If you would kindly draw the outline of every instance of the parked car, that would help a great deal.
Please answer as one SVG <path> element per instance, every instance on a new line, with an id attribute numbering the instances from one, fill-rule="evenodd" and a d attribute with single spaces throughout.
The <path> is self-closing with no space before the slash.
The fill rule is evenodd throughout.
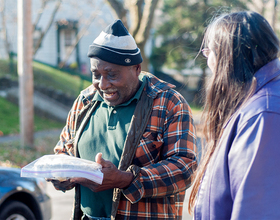
<path id="1" fill-rule="evenodd" d="M 16 168 L 0 167 L 0 220 L 47 220 L 51 219 L 51 202 L 50 198 L 46 193 L 46 181 L 41 178 L 26 178 L 20 177 L 20 169 Z"/>

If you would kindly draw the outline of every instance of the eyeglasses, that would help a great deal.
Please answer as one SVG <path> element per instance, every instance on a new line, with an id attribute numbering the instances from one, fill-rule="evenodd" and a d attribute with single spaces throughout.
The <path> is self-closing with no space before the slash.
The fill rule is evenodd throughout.
<path id="1" fill-rule="evenodd" d="M 203 48 L 201 51 L 203 56 L 207 58 L 208 58 L 209 55 L 211 51 L 209 48 Z"/>

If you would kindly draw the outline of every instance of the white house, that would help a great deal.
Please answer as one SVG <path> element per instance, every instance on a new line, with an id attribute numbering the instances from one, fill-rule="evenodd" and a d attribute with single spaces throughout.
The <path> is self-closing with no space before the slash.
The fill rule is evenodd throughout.
<path id="1" fill-rule="evenodd" d="M 76 34 L 82 32 L 84 33 L 72 53 L 66 61 L 66 66 L 75 67 L 79 65 L 82 72 L 87 73 L 89 72 L 89 60 L 87 56 L 88 47 L 104 28 L 109 24 L 115 20 L 111 10 L 107 4 L 105 4 L 103 0 L 61 0 L 61 3 L 50 26 L 43 39 L 40 47 L 34 57 L 34 59 L 54 66 L 57 66 L 60 62 L 65 60 L 67 55 L 67 49 L 71 49 L 71 47 L 76 38 Z M 7 37 L 7 41 L 9 44 L 10 52 L 17 53 L 17 0 L 6 0 L 4 10 L 0 16 L 0 59 L 7 58 L 8 54 L 5 45 L 5 34 Z M 47 0 L 45 8 L 41 10 L 43 1 L 39 0 L 32 0 L 32 19 L 34 24 L 39 15 L 41 15 L 38 23 L 35 28 L 33 37 L 34 45 L 37 43 L 41 32 L 45 32 L 51 19 L 59 0 Z M 4 31 L 6 27 L 6 35 Z"/>

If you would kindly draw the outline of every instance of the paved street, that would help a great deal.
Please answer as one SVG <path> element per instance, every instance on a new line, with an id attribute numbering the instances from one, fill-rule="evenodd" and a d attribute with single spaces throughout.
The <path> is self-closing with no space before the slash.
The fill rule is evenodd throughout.
<path id="1" fill-rule="evenodd" d="M 74 199 L 74 190 L 66 191 L 64 194 L 62 191 L 58 191 L 53 187 L 52 183 L 48 183 L 47 186 L 47 191 L 52 200 L 52 219 L 50 220 L 69 220 L 71 216 L 72 211 L 72 207 Z"/>
<path id="2" fill-rule="evenodd" d="M 74 197 L 74 190 L 71 190 L 64 193 L 60 191 L 55 190 L 51 183 L 48 183 L 47 187 L 48 193 L 52 199 L 52 219 L 50 220 L 69 220 L 71 216 Z M 184 204 L 183 216 L 183 220 L 190 220 L 193 218 L 188 214 L 187 209 L 188 203 L 187 199 L 189 196 L 190 190 L 187 190 L 186 197 Z"/>

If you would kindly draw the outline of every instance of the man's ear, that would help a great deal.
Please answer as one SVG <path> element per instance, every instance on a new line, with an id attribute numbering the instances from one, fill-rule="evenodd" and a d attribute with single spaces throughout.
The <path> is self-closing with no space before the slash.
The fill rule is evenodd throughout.
<path id="1" fill-rule="evenodd" d="M 136 64 L 138 65 L 135 65 L 137 75 L 139 76 L 141 72 L 141 64 Z"/>

